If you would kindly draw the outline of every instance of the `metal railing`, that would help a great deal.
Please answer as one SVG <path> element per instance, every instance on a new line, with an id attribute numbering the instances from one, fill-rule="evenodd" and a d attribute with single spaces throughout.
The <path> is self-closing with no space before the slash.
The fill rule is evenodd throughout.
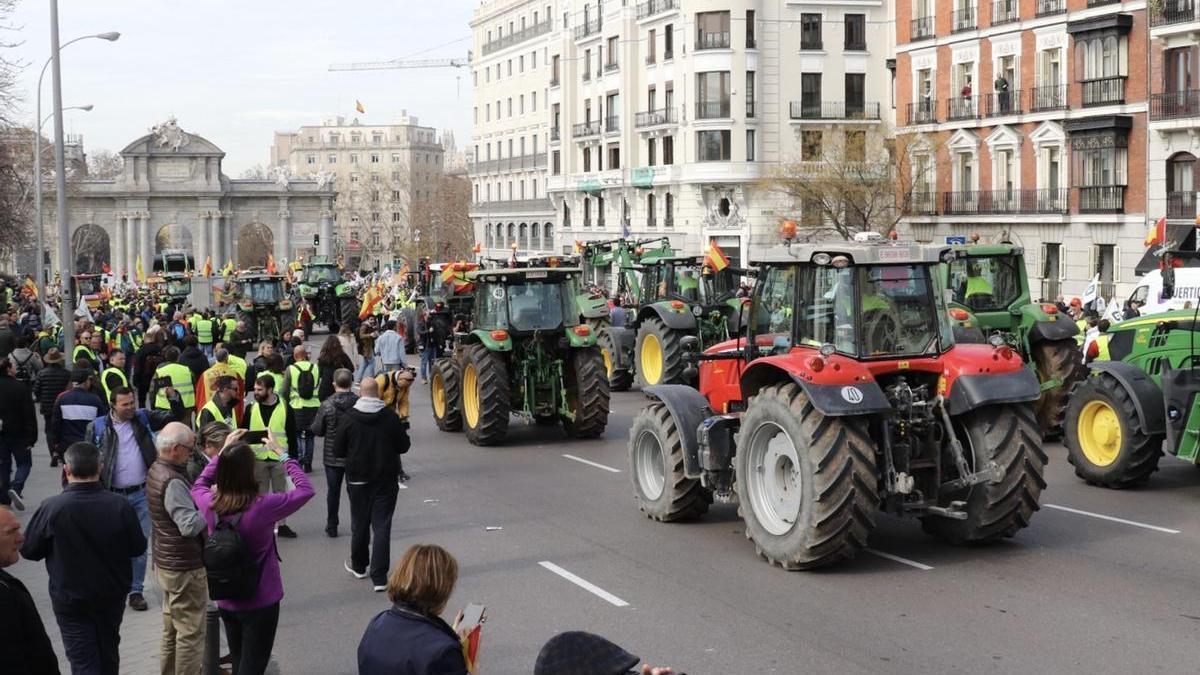
<path id="1" fill-rule="evenodd" d="M 1161 5 L 1151 9 L 1150 25 L 1154 27 L 1196 21 L 1194 0 L 1162 0 Z"/>
<path id="2" fill-rule="evenodd" d="M 937 215 L 937 210 L 936 193 L 931 191 L 913 191 L 906 209 L 906 213 L 913 215 Z"/>
<path id="3" fill-rule="evenodd" d="M 1061 214 L 1068 214 L 1069 202 L 1067 189 L 1024 189 L 1020 190 L 961 191 L 942 193 L 942 214 L 947 215 Z"/>
<path id="4" fill-rule="evenodd" d="M 977 25 L 977 20 L 974 6 L 969 6 L 953 11 L 952 16 L 952 32 L 959 32 L 976 29 Z"/>
<path id="5" fill-rule="evenodd" d="M 807 38 L 802 37 L 800 50 L 809 50 L 818 51 L 823 49 L 823 40 L 819 37 L 813 37 Z"/>
<path id="6" fill-rule="evenodd" d="M 914 41 L 933 37 L 935 28 L 935 17 L 930 16 L 915 18 L 911 20 L 910 41 Z"/>
<path id="7" fill-rule="evenodd" d="M 987 117 L 1022 113 L 1022 91 L 1018 89 L 1001 92 L 992 92 L 985 97 L 983 115 Z"/>
<path id="8" fill-rule="evenodd" d="M 833 120 L 847 119 L 852 120 L 881 120 L 880 103 L 871 101 L 852 101 L 848 102 L 836 101 L 791 101 L 789 105 L 790 119 Z"/>
<path id="9" fill-rule="evenodd" d="M 1082 186 L 1077 188 L 1079 194 L 1078 213 L 1124 213 L 1124 195 L 1126 186 L 1120 185 L 1110 185 L 1108 186 Z"/>
<path id="10" fill-rule="evenodd" d="M 581 39 L 599 33 L 602 26 L 601 17 L 597 16 L 584 22 L 575 28 L 575 39 Z"/>
<path id="11" fill-rule="evenodd" d="M 924 99 L 920 101 L 907 104 L 907 124 L 911 125 L 916 124 L 927 124 L 937 122 L 937 101 L 934 99 Z"/>
<path id="12" fill-rule="evenodd" d="M 521 30 L 499 38 L 485 44 L 481 50 L 483 55 L 487 55 L 504 48 L 514 45 L 550 32 L 553 23 L 549 19 L 541 23 L 533 25 Z"/>
<path id="13" fill-rule="evenodd" d="M 1066 4 L 1065 0 L 1037 0 L 1036 5 L 1035 16 L 1040 17 L 1064 13 L 1066 12 Z"/>
<path id="14" fill-rule="evenodd" d="M 1087 0 L 1087 7 L 1094 7 L 1120 3 L 1123 0 Z"/>
<path id="15" fill-rule="evenodd" d="M 601 120 L 595 120 L 587 122 L 575 124 L 572 128 L 572 135 L 577 138 L 599 135 L 601 131 Z"/>
<path id="16" fill-rule="evenodd" d="M 677 122 L 677 116 L 674 108 L 663 108 L 636 113 L 635 118 L 635 128 L 647 127 L 668 124 L 673 124 Z"/>
<path id="17" fill-rule="evenodd" d="M 730 47 L 730 32 L 722 33 L 700 33 L 697 36 L 695 50 L 725 49 Z"/>
<path id="18" fill-rule="evenodd" d="M 1184 192 L 1167 192 L 1167 205 L 1166 209 L 1167 217 L 1171 219 L 1185 219 L 1190 221 L 1194 220 L 1197 214 L 1196 207 L 1196 192 L 1192 191 Z"/>
<path id="19" fill-rule="evenodd" d="M 867 48 L 865 40 L 845 41 L 843 48 L 844 51 L 865 51 Z"/>
<path id="20" fill-rule="evenodd" d="M 492 213 L 496 214 L 532 211 L 552 211 L 554 207 L 547 198 L 531 199 L 482 202 L 471 202 L 469 206 L 470 211 L 477 213 Z"/>
<path id="21" fill-rule="evenodd" d="M 545 153 L 535 153 L 503 158 L 479 161 L 469 165 L 469 173 L 477 174 L 519 169 L 541 168 L 546 165 L 547 157 Z"/>
<path id="22" fill-rule="evenodd" d="M 980 111 L 979 100 L 984 97 L 977 95 L 971 95 L 969 96 L 960 96 L 954 97 L 948 100 L 948 120 L 961 120 L 978 118 Z"/>
<path id="23" fill-rule="evenodd" d="M 1082 92 L 1082 104 L 1084 107 L 1125 103 L 1125 75 L 1109 77 L 1081 80 Z"/>
<path id="24" fill-rule="evenodd" d="M 605 118 L 605 132 L 616 132 L 620 130 L 620 125 L 619 116 L 609 116 Z"/>
<path id="25" fill-rule="evenodd" d="M 637 5 L 637 18 L 642 19 L 669 10 L 676 8 L 677 3 L 676 0 L 647 0 Z"/>
<path id="26" fill-rule="evenodd" d="M 618 70 L 619 66 L 619 62 L 615 61 L 611 61 L 604 65 L 604 72 L 614 72 Z"/>
<path id="27" fill-rule="evenodd" d="M 728 118 L 731 116 L 730 109 L 730 102 L 727 100 L 723 101 L 696 102 L 696 119 L 717 119 Z"/>
<path id="28" fill-rule="evenodd" d="M 992 12 L 991 25 L 1000 25 L 1017 21 L 1019 20 L 1019 4 L 1018 0 L 994 0 L 992 7 Z"/>
<path id="29" fill-rule="evenodd" d="M 1035 87 L 1031 90 L 1030 112 L 1038 112 L 1067 109 L 1067 85 L 1047 85 Z"/>
<path id="30" fill-rule="evenodd" d="M 1200 90 L 1186 90 L 1182 91 L 1168 92 L 1150 95 L 1150 121 L 1156 121 L 1200 116 Z"/>

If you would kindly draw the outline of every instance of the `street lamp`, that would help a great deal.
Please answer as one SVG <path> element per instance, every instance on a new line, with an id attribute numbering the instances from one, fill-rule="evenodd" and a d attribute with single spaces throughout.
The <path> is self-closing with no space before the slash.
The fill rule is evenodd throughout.
<path id="1" fill-rule="evenodd" d="M 42 212 L 41 135 L 41 127 L 54 113 L 43 119 L 41 113 L 41 95 L 43 77 L 47 68 L 57 53 L 69 45 L 82 40 L 94 38 L 112 42 L 119 39 L 121 33 L 114 31 L 91 35 L 80 36 L 61 45 L 44 65 L 40 72 L 37 85 L 36 106 L 36 117 L 39 123 L 33 137 L 35 188 L 36 225 L 37 254 L 35 266 L 39 296 L 45 302 L 44 239 Z M 92 110 L 92 105 L 78 106 L 77 109 L 88 111 Z M 58 8 L 54 7 L 55 19 Z M 67 246 L 65 242 L 60 242 L 61 246 Z M 53 31 L 57 34 L 57 25 Z"/>

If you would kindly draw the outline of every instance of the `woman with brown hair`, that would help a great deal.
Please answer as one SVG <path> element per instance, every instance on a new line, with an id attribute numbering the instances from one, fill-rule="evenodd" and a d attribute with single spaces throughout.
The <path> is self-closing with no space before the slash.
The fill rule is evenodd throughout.
<path id="1" fill-rule="evenodd" d="M 191 489 L 191 496 L 207 522 L 209 535 L 214 531 L 218 520 L 229 520 L 260 565 L 260 576 L 255 591 L 245 599 L 217 601 L 233 661 L 234 675 L 261 675 L 269 663 L 279 617 L 279 605 L 283 592 L 274 532 L 275 523 L 295 513 L 314 495 L 314 489 L 296 460 L 288 458 L 283 465 L 295 486 L 292 491 L 260 495 L 255 474 L 255 455 L 250 446 L 240 440 L 246 430 L 237 430 L 227 436 L 225 446 L 203 471 Z M 284 454 L 269 429 L 266 445 L 278 455 Z"/>
<path id="2" fill-rule="evenodd" d="M 359 675 L 466 675 L 467 667 L 463 652 L 462 638 L 440 617 L 453 591 L 458 575 L 458 563 L 451 554 L 438 545 L 418 544 L 409 548 L 388 577 L 387 593 L 394 606 L 373 618 L 359 643 L 358 654 Z"/>
<path id="3" fill-rule="evenodd" d="M 317 362 L 319 374 L 319 380 L 317 390 L 317 397 L 322 402 L 334 392 L 333 376 L 337 369 L 344 368 L 353 372 L 354 366 L 352 359 L 345 351 L 342 344 L 337 335 L 329 335 L 323 344 Z"/>

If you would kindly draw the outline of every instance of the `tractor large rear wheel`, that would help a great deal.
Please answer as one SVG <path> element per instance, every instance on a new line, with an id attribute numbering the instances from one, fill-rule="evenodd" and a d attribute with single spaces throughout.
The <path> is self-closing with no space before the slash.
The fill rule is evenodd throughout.
<path id="1" fill-rule="evenodd" d="M 1039 342 L 1032 347 L 1030 357 L 1034 364 L 1040 383 L 1056 379 L 1062 384 L 1043 391 L 1035 407 L 1038 422 L 1043 435 L 1060 431 L 1071 392 L 1076 383 L 1086 377 L 1087 370 L 1083 363 L 1083 354 L 1073 338 Z"/>
<path id="2" fill-rule="evenodd" d="M 827 417 L 814 409 L 807 394 L 797 385 L 789 382 L 767 387 L 750 399 L 737 439 L 735 487 L 747 537 L 755 543 L 758 555 L 787 569 L 811 569 L 830 565 L 852 557 L 866 545 L 878 504 L 877 479 L 873 446 L 867 434 L 865 419 L 850 417 Z"/>
<path id="3" fill-rule="evenodd" d="M 472 444 L 483 446 L 495 445 L 504 441 L 508 428 L 510 413 L 510 385 L 506 365 L 501 354 L 489 350 L 481 344 L 473 344 L 467 348 L 462 370 L 461 389 L 461 408 L 466 436 Z"/>
<path id="4" fill-rule="evenodd" d="M 637 378 L 641 386 L 664 384 L 682 383 L 685 366 L 680 341 L 682 334 L 669 328 L 657 317 L 649 317 L 642 322 L 638 330 L 636 344 Z"/>
<path id="5" fill-rule="evenodd" d="M 457 365 L 452 359 L 444 358 L 435 361 L 433 365 L 433 372 L 431 376 L 431 392 L 432 406 L 436 424 L 440 430 L 450 432 L 461 431 L 463 424 L 461 406 L 461 391 L 459 370 Z"/>
<path id="6" fill-rule="evenodd" d="M 610 405 L 609 381 L 605 372 L 603 358 L 599 349 L 594 346 L 572 350 L 566 365 L 565 390 L 564 394 L 567 407 L 574 415 L 574 419 L 562 418 L 564 430 L 571 438 L 594 438 L 600 436 L 606 427 Z"/>
<path id="7" fill-rule="evenodd" d="M 605 369 L 609 382 L 610 391 L 628 391 L 633 381 L 633 373 L 627 368 L 616 369 L 615 365 L 617 358 L 617 347 L 608 331 L 602 329 L 599 333 L 597 339 L 597 345 L 600 349 Z"/>
<path id="8" fill-rule="evenodd" d="M 1126 488 L 1146 481 L 1157 468 L 1162 452 L 1162 435 L 1146 433 L 1131 395 L 1112 375 L 1100 373 L 1078 383 L 1073 391 L 1064 422 L 1064 443 L 1068 452 L 1068 460 L 1075 468 L 1076 475 L 1090 484 L 1113 488 Z"/>
<path id="9" fill-rule="evenodd" d="M 703 487 L 699 480 L 687 478 L 684 473 L 684 457 L 681 438 L 675 419 L 663 403 L 653 403 L 638 414 L 632 425 L 628 447 L 629 465 L 639 509 L 652 519 L 664 522 L 696 518 L 705 513 L 712 500 L 711 492 Z"/>
<path id="10" fill-rule="evenodd" d="M 358 318 L 360 307 L 358 300 L 352 296 L 348 298 L 341 298 L 339 303 L 340 309 L 341 324 L 354 326 Z"/>
<path id="11" fill-rule="evenodd" d="M 997 483 L 984 482 L 944 496 L 948 500 L 965 502 L 966 520 L 959 520 L 933 515 L 922 517 L 922 525 L 926 532 L 954 544 L 980 543 L 1011 536 L 1028 525 L 1033 512 L 1037 510 L 1040 495 L 1046 484 L 1043 476 L 1047 458 L 1041 446 L 1041 438 L 1032 406 L 1028 404 L 1008 404 L 982 407 L 959 416 L 954 422 L 968 463 L 973 470 L 994 461 L 1004 472 L 1003 478 Z M 953 461 L 943 460 L 943 466 L 954 467 Z"/>

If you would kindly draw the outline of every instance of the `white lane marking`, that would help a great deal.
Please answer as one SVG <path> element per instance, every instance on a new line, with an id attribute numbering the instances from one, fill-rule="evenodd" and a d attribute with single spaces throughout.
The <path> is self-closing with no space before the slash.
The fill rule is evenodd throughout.
<path id="1" fill-rule="evenodd" d="M 931 566 L 889 553 L 870 548 L 865 548 L 864 551 L 873 555 L 916 568 L 923 571 L 927 571 L 935 569 Z"/>
<path id="2" fill-rule="evenodd" d="M 570 454 L 562 454 L 563 457 L 591 466 L 615 473 L 620 473 L 620 470 L 612 467 L 575 456 Z"/>
<path id="3" fill-rule="evenodd" d="M 617 607 L 625 607 L 629 604 L 618 597 L 562 568 L 548 561 L 542 561 L 537 563 L 542 567 L 573 583 Z"/>
<path id="4" fill-rule="evenodd" d="M 1180 530 L 1162 527 L 1101 514 L 1048 503 L 1041 506 L 1076 514 L 1082 515 L 1113 522 L 1124 524 L 1169 534 L 1180 534 Z"/>

